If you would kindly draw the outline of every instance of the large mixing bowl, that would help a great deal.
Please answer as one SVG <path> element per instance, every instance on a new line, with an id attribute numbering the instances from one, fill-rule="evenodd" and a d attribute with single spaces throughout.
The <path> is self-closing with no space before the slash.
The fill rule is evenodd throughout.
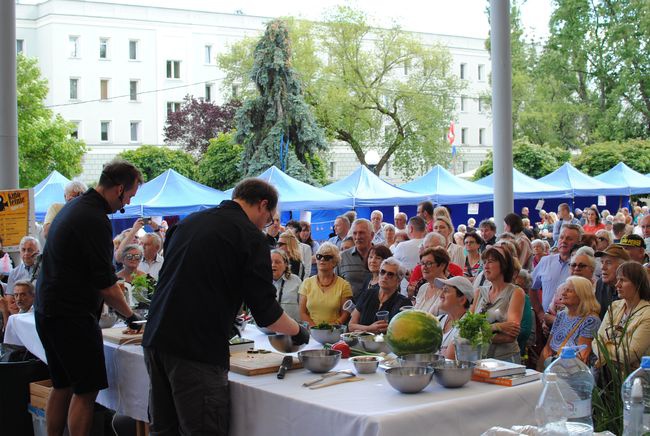
<path id="1" fill-rule="evenodd" d="M 466 384 L 471 378 L 475 364 L 473 362 L 461 361 L 449 361 L 441 361 L 433 363 L 433 367 L 437 383 L 448 388 L 457 388 Z"/>
<path id="2" fill-rule="evenodd" d="M 387 354 L 391 352 L 388 344 L 384 341 L 376 341 L 376 336 L 359 336 L 359 342 L 365 351 L 374 353 L 378 353 L 382 352 Z"/>
<path id="3" fill-rule="evenodd" d="M 332 325 L 332 328 L 324 329 L 319 329 L 315 327 L 310 327 L 310 333 L 313 338 L 318 342 L 322 344 L 327 344 L 325 343 L 333 344 L 339 341 L 342 333 L 346 332 L 346 325 Z"/>
<path id="4" fill-rule="evenodd" d="M 400 364 L 400 366 L 422 366 L 431 365 L 435 362 L 446 359 L 442 355 L 434 353 L 420 353 L 416 354 L 410 354 L 398 357 L 398 361 Z"/>
<path id="5" fill-rule="evenodd" d="M 307 350 L 298 352 L 298 357 L 305 368 L 314 373 L 326 373 L 335 367 L 339 362 L 341 358 L 341 352 L 337 350 L 325 349 L 320 350 Z"/>
<path id="6" fill-rule="evenodd" d="M 417 393 L 421 391 L 431 382 L 433 375 L 433 368 L 424 366 L 426 367 L 400 367 L 390 368 L 385 371 L 385 373 L 387 380 L 391 386 L 400 392 L 405 393 Z"/>
<path id="7" fill-rule="evenodd" d="M 291 353 L 296 352 L 302 349 L 307 344 L 303 344 L 298 346 L 293 344 L 292 340 L 290 335 L 275 334 L 270 336 L 269 334 L 268 339 L 272 347 L 276 350 L 282 353 Z"/>

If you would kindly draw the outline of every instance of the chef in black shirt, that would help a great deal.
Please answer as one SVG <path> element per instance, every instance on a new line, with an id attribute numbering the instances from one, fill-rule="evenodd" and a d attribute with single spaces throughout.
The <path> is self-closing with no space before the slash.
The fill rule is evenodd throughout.
<path id="1" fill-rule="evenodd" d="M 230 400 L 228 381 L 229 357 L 229 340 L 236 315 L 243 302 L 250 308 L 258 325 L 292 336 L 294 344 L 308 343 L 309 332 L 284 313 L 276 299 L 276 290 L 273 283 L 269 247 L 262 229 L 272 223 L 279 197 L 275 188 L 264 181 L 252 178 L 240 182 L 233 191 L 233 201 L 223 201 L 219 206 L 190 215 L 168 231 L 164 247 L 165 259 L 151 304 L 143 341 L 145 361 L 151 380 L 149 403 L 150 431 L 157 435 L 196 434 L 228 435 Z"/>
<path id="2" fill-rule="evenodd" d="M 53 385 L 46 409 L 48 435 L 62 435 L 67 420 L 70 434 L 89 434 L 92 422 L 95 399 L 100 389 L 108 388 L 103 350 L 103 339 L 97 320 L 104 301 L 114 308 L 131 323 L 139 318 L 131 310 L 117 281 L 112 262 L 113 254 L 112 227 L 107 215 L 128 204 L 142 182 L 142 175 L 131 163 L 115 160 L 104 168 L 97 186 L 66 204 L 51 224 L 46 245 L 43 252 L 34 305 L 36 328 L 44 349 Z"/>

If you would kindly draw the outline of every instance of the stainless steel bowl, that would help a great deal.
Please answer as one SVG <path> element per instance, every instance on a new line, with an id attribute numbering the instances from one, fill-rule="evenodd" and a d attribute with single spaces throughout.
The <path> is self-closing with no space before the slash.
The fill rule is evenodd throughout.
<path id="1" fill-rule="evenodd" d="M 370 374 L 376 372 L 379 364 L 383 359 L 379 356 L 356 356 L 348 359 L 352 362 L 357 373 L 362 374 Z"/>
<path id="2" fill-rule="evenodd" d="M 341 352 L 337 350 L 322 349 L 320 350 L 307 350 L 298 352 L 298 357 L 305 368 L 314 373 L 326 373 L 335 367 L 339 362 L 341 358 Z"/>
<path id="3" fill-rule="evenodd" d="M 345 325 L 332 325 L 332 329 L 318 329 L 312 326 L 310 329 L 311 336 L 318 342 L 322 344 L 326 344 L 327 343 L 332 344 L 337 342 L 341 339 L 341 334 L 345 333 L 347 329 Z"/>
<path id="4" fill-rule="evenodd" d="M 448 360 L 433 363 L 433 367 L 435 374 L 436 381 L 441 385 L 448 388 L 457 388 L 466 384 L 471 378 L 475 364 L 473 362 L 461 361 L 454 361 Z"/>
<path id="5" fill-rule="evenodd" d="M 397 367 L 387 369 L 385 373 L 387 380 L 391 386 L 400 392 L 405 393 L 417 393 L 421 391 L 431 382 L 433 375 L 433 369 L 430 367 Z"/>
<path id="6" fill-rule="evenodd" d="M 350 346 L 354 346 L 358 344 L 359 340 L 359 336 L 358 333 L 343 333 L 340 335 L 340 339 Z"/>
<path id="7" fill-rule="evenodd" d="M 275 334 L 267 337 L 272 347 L 276 350 L 282 353 L 291 353 L 296 352 L 304 348 L 306 344 L 304 344 L 297 346 L 292 343 L 291 335 Z"/>
<path id="8" fill-rule="evenodd" d="M 385 341 L 377 342 L 375 336 L 359 336 L 359 342 L 365 351 L 376 353 L 380 353 L 381 352 L 386 353 L 390 353 L 390 349 Z"/>
<path id="9" fill-rule="evenodd" d="M 442 355 L 433 353 L 419 353 L 417 354 L 410 354 L 398 357 L 398 361 L 401 366 L 414 366 L 431 365 L 435 362 L 446 359 Z"/>

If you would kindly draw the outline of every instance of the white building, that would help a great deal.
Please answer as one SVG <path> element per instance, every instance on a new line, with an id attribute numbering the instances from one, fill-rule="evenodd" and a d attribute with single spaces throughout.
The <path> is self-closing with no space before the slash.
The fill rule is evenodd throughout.
<path id="1" fill-rule="evenodd" d="M 16 5 L 17 49 L 28 56 L 37 58 L 43 75 L 48 80 L 50 90 L 45 104 L 65 118 L 76 123 L 78 137 L 86 142 L 90 150 L 84 159 L 83 181 L 96 181 L 103 164 L 122 150 L 131 149 L 143 144 L 163 144 L 163 129 L 168 111 L 177 109 L 186 94 L 190 94 L 221 103 L 221 73 L 215 63 L 216 55 L 241 38 L 260 34 L 269 18 L 227 13 L 122 4 L 88 0 L 48 0 L 38 4 L 21 4 L 19 0 Z M 491 142 L 491 120 L 476 96 L 489 90 L 490 60 L 482 39 L 430 34 L 417 34 L 425 42 L 439 42 L 451 51 L 456 72 L 468 81 L 466 97 L 459 97 L 457 116 L 455 122 L 457 155 L 454 171 L 458 173 L 473 169 L 483 160 Z M 348 147 L 334 146 L 331 154 L 330 177 L 338 179 L 347 175 L 360 164 Z M 389 164 L 388 179 L 400 182 L 400 176 L 392 172 Z M 205 8 L 214 8 L 209 1 Z"/>

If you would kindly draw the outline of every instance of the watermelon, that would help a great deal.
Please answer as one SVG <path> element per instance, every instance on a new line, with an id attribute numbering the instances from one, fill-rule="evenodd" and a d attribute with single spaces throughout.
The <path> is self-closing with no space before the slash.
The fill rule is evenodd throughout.
<path id="1" fill-rule="evenodd" d="M 434 353 L 439 351 L 442 340 L 442 329 L 437 318 L 430 313 L 418 310 L 407 310 L 399 313 L 390 321 L 385 338 L 385 340 L 392 352 L 399 356 L 410 354 L 423 353 Z"/>

